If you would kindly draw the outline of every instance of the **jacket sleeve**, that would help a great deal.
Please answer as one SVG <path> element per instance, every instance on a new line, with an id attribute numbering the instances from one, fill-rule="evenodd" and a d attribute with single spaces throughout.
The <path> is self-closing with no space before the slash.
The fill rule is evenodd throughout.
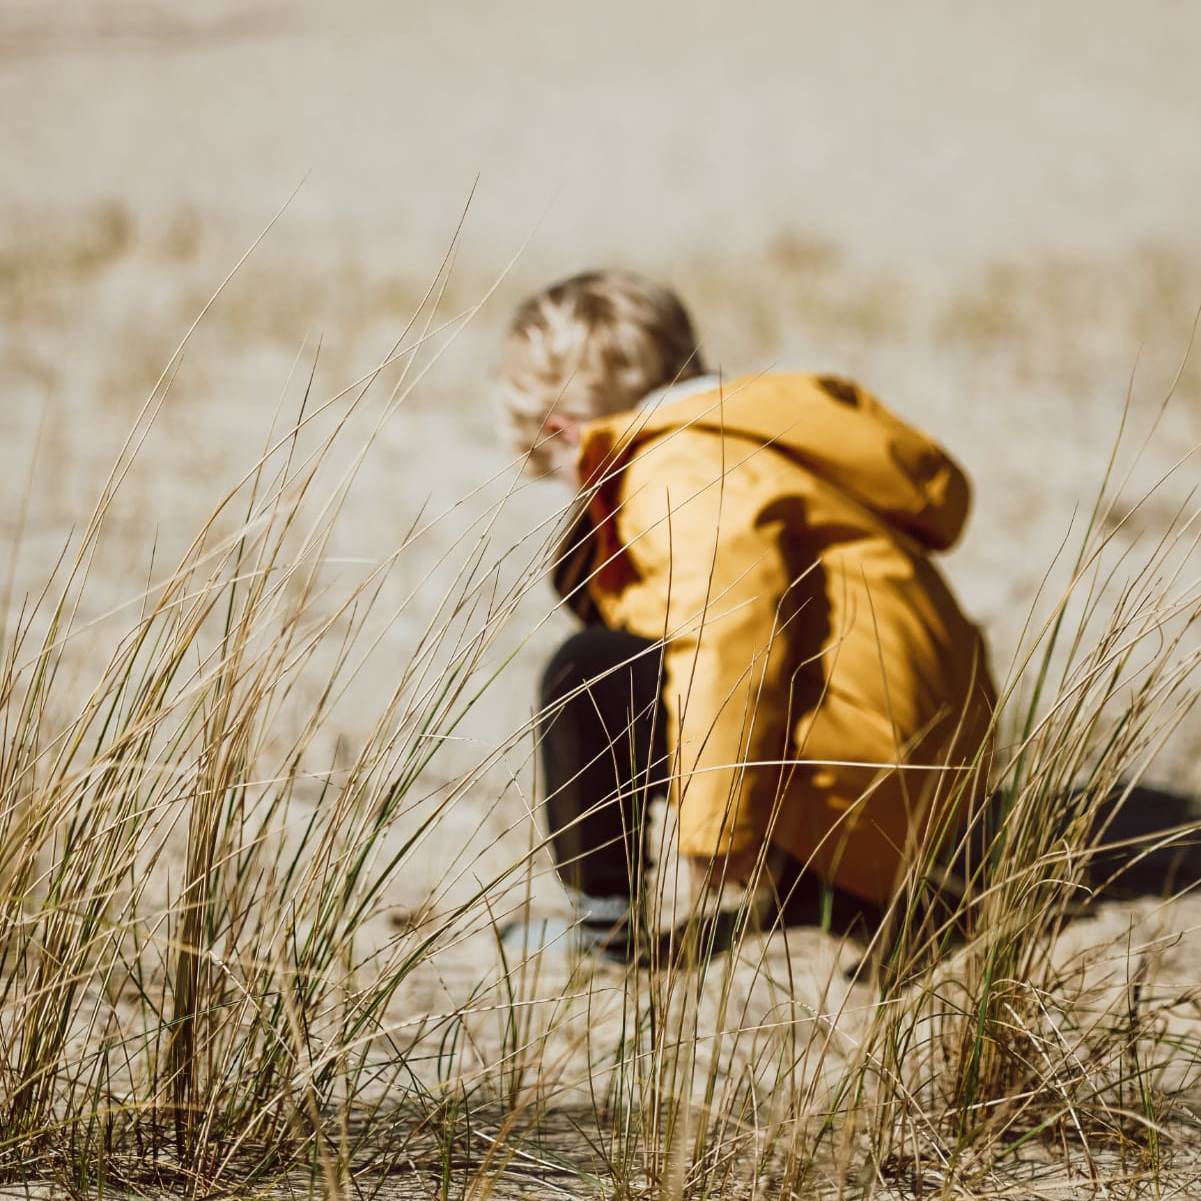
<path id="1" fill-rule="evenodd" d="M 805 590 L 786 551 L 790 532 L 782 519 L 765 516 L 772 507 L 771 461 L 778 457 L 741 439 L 678 430 L 640 450 L 626 467 L 617 530 L 640 580 L 629 590 L 620 617 L 635 634 L 665 640 L 664 693 L 682 854 L 705 857 L 757 849 L 769 831 L 783 773 L 778 763 L 788 752 L 790 727 L 799 715 L 792 711 L 796 628 L 807 617 L 797 599 Z"/>

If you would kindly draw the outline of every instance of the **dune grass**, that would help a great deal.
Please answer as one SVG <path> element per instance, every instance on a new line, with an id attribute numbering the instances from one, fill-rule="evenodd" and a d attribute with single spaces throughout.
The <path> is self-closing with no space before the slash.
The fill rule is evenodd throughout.
<path id="1" fill-rule="evenodd" d="M 282 1181 L 316 1194 L 664 1196 L 1024 1196 L 1033 1172 L 1056 1171 L 1086 1195 L 1139 1196 L 1150 1186 L 1201 1178 L 1201 1165 L 1173 1155 L 1201 1051 L 1201 1024 L 1180 1019 L 1193 998 L 1156 982 L 1173 933 L 1132 917 L 1124 941 L 1076 947 L 1064 935 L 1098 886 L 1090 867 L 1108 797 L 1137 783 L 1197 699 L 1195 523 L 1179 514 L 1139 560 L 1121 546 L 1108 475 L 1062 594 L 1042 601 L 1010 680 L 995 770 L 999 801 L 977 817 L 960 855 L 916 864 L 886 926 L 866 945 L 823 933 L 747 928 L 734 949 L 717 951 L 694 921 L 675 955 L 638 970 L 512 947 L 499 933 L 544 869 L 537 845 L 479 879 L 465 860 L 447 863 L 448 886 L 398 927 L 387 920 L 396 889 L 451 806 L 495 804 L 479 795 L 491 764 L 530 751 L 528 724 L 466 772 L 433 786 L 427 769 L 476 706 L 511 703 L 497 692 L 496 658 L 515 636 L 505 624 L 553 551 L 554 520 L 514 548 L 495 542 L 495 507 L 440 554 L 459 566 L 386 701 L 339 759 L 314 764 L 324 723 L 377 645 L 388 580 L 409 547 L 441 536 L 437 520 L 417 519 L 389 559 L 366 569 L 331 601 L 324 561 L 347 494 L 385 419 L 419 387 L 426 359 L 443 347 L 442 275 L 390 357 L 401 382 L 374 411 L 376 376 L 320 404 L 307 388 L 295 414 L 276 419 L 255 467 L 223 497 L 175 565 L 155 568 L 131 604 L 98 620 L 86 600 L 114 500 L 171 384 L 170 371 L 153 391 L 93 512 L 39 595 L 6 605 L 0 692 L 0 1176 L 51 1181 L 73 1195 L 153 1187 L 193 1196 L 265 1190 Z M 75 648 L 100 631 L 109 641 L 102 669 L 81 679 Z M 1188 825 L 1162 836 L 1184 846 L 1196 832 Z"/>
<path id="2" fill-rule="evenodd" d="M 367 959 L 356 948 L 359 931 L 438 814 L 414 789 L 421 770 L 481 685 L 474 670 L 511 602 L 482 548 L 466 547 L 455 593 L 446 597 L 350 765 L 322 774 L 300 766 L 325 714 L 371 647 L 361 641 L 391 563 L 381 564 L 315 615 L 324 550 L 367 444 L 351 449 L 351 469 L 331 484 L 322 471 L 372 382 L 317 408 L 307 390 L 294 423 L 270 434 L 260 462 L 216 508 L 176 566 L 156 574 L 117 620 L 124 622 L 99 677 L 82 688 L 70 669 L 75 642 L 92 631 L 78 617 L 110 506 L 170 385 L 167 375 L 149 400 L 90 519 L 40 596 L 18 608 L 5 636 L 0 688 L 5 731 L 0 759 L 0 846 L 4 910 L 0 951 L 0 1169 L 21 1178 L 32 1170 L 81 1184 L 93 1176 L 121 1179 L 123 1162 L 170 1176 L 180 1187 L 221 1178 L 232 1162 L 247 1177 L 307 1158 L 333 1181 L 348 1157 L 345 1132 L 330 1145 L 350 1102 L 407 1074 L 406 1058 L 396 1053 L 382 1070 L 371 1056 L 388 1001 L 412 969 L 443 941 L 460 915 L 442 912 Z M 314 688 L 301 689 L 316 649 L 335 641 L 334 666 Z M 433 293 L 422 326 L 405 331 L 417 346 L 437 331 Z M 429 530 L 414 526 L 394 556 Z M 406 374 L 387 408 L 404 402 Z"/>

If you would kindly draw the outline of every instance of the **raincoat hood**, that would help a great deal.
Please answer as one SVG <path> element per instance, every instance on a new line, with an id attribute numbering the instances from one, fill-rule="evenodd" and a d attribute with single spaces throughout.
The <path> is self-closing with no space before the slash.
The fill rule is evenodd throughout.
<path id="1" fill-rule="evenodd" d="M 969 484 L 962 470 L 932 439 L 899 419 L 866 391 L 839 377 L 802 375 L 761 375 L 744 377 L 703 392 L 691 391 L 677 401 L 668 390 L 662 403 L 590 422 L 581 432 L 580 479 L 596 490 L 600 501 L 595 517 L 613 509 L 606 501 L 626 462 L 639 446 L 680 429 L 696 429 L 748 439 L 775 448 L 930 551 L 946 550 L 958 539 L 966 523 L 970 502 Z"/>

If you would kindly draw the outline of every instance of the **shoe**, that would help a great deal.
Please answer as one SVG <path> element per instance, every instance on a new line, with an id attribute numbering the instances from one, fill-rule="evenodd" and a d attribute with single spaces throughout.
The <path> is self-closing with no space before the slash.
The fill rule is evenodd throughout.
<path id="1" fill-rule="evenodd" d="M 550 951 L 581 957 L 592 957 L 608 962 L 620 964 L 630 963 L 634 948 L 629 919 L 614 922 L 585 919 L 572 921 L 562 918 L 548 918 L 527 922 L 515 922 L 501 929 L 500 941 L 504 951 L 523 956 Z"/>

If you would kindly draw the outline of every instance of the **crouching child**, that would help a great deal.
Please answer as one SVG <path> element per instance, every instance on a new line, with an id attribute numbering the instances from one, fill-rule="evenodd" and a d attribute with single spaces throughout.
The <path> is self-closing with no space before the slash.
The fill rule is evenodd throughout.
<path id="1" fill-rule="evenodd" d="M 643 887 L 647 799 L 665 793 L 675 810 L 679 854 L 688 862 L 697 895 L 782 894 L 811 880 L 881 909 L 891 902 L 913 862 L 954 831 L 982 792 L 995 696 L 983 640 L 930 558 L 958 540 L 969 512 L 969 486 L 963 472 L 939 446 L 849 379 L 801 374 L 762 374 L 727 380 L 707 370 L 690 318 L 675 294 L 632 273 L 594 272 L 564 280 L 525 300 L 511 320 L 502 351 L 498 388 L 508 428 L 531 473 L 562 478 L 577 493 L 576 517 L 558 560 L 554 583 L 584 624 L 551 658 L 542 682 L 540 733 L 545 820 L 558 871 L 585 924 L 620 940 Z"/>

